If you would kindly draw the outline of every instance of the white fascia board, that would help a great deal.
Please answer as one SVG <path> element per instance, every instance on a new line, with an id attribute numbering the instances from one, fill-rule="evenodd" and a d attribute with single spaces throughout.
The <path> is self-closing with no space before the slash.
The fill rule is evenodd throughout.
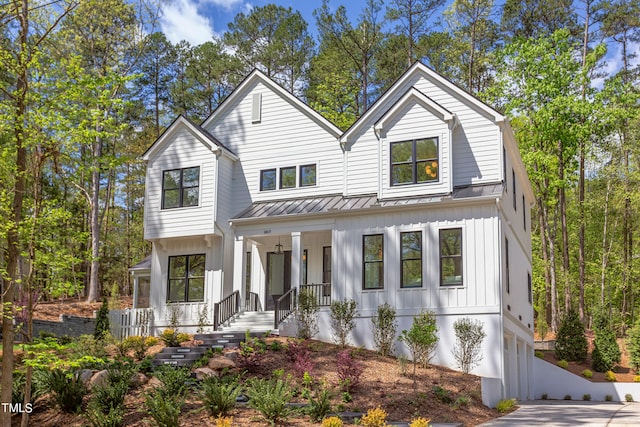
<path id="1" fill-rule="evenodd" d="M 183 116 L 179 116 L 172 124 L 154 143 L 143 155 L 142 159 L 147 162 L 165 144 L 172 139 L 176 132 L 183 128 L 185 128 L 191 132 L 194 136 L 214 153 L 218 153 L 222 151 L 226 151 L 210 140 L 210 138 L 205 135 L 185 118 Z M 231 153 L 227 153 L 227 154 L 231 155 Z"/>
<path id="2" fill-rule="evenodd" d="M 337 138 L 343 133 L 339 128 L 330 122 L 317 112 L 299 99 L 276 83 L 259 70 L 254 68 L 254 71 L 246 78 L 236 88 L 223 102 L 201 125 L 205 129 L 228 109 L 233 104 L 233 100 L 244 92 L 246 88 L 252 85 L 256 79 L 258 80 L 280 96 L 287 100 L 302 112 L 318 123 Z"/>
<path id="3" fill-rule="evenodd" d="M 417 101 L 421 105 L 433 113 L 437 117 L 444 122 L 448 123 L 449 127 L 454 128 L 457 121 L 455 115 L 415 88 L 411 88 L 407 93 L 386 112 L 374 125 L 374 129 L 377 131 L 383 131 L 386 126 L 407 103 L 413 100 Z"/>

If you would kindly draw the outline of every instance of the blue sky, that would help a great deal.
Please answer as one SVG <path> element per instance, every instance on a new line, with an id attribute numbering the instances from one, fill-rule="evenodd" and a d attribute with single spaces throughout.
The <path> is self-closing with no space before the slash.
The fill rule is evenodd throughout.
<path id="1" fill-rule="evenodd" d="M 165 2 L 164 12 L 160 22 L 160 28 L 171 42 L 176 43 L 182 40 L 187 40 L 193 45 L 201 44 L 223 34 L 227 30 L 227 26 L 239 12 L 249 13 L 255 7 L 263 6 L 269 3 L 274 3 L 300 11 L 309 26 L 310 32 L 316 37 L 315 22 L 312 11 L 321 6 L 321 0 L 170 0 Z M 345 4 L 348 14 L 354 23 L 365 4 L 365 0 L 331 0 L 330 4 L 335 7 L 341 4 Z M 619 46 L 610 46 L 607 55 L 607 62 L 604 72 L 609 75 L 621 68 L 621 54 Z M 599 87 L 602 83 L 602 79 L 598 79 L 592 84 Z M 633 48 L 640 51 L 640 44 L 636 44 Z M 636 64 L 640 61 L 640 57 L 634 59 L 633 63 Z M 439 18 L 440 13 L 436 13 L 434 18 Z M 496 5 L 501 4 L 502 0 L 497 0 Z M 384 6 L 380 18 L 384 16 Z M 577 2 L 576 7 L 578 8 L 581 3 Z M 577 9 L 579 16 L 582 10 Z M 452 2 L 448 0 L 447 5 Z"/>

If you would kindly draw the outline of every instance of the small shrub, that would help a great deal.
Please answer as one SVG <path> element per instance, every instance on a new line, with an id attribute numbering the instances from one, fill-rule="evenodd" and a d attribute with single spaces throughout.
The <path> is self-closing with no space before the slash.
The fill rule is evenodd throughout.
<path id="1" fill-rule="evenodd" d="M 300 292 L 298 299 L 298 306 L 296 310 L 296 316 L 298 324 L 298 338 L 305 339 L 309 339 L 316 335 L 319 331 L 318 322 L 318 315 L 319 307 L 317 299 L 312 290 L 305 289 Z"/>
<path id="2" fill-rule="evenodd" d="M 571 395 L 568 394 L 564 396 L 564 400 L 572 400 L 572 399 Z"/>
<path id="3" fill-rule="evenodd" d="M 616 377 L 614 372 L 609 370 L 605 374 L 605 378 L 607 381 L 614 382 L 616 381 Z"/>
<path id="4" fill-rule="evenodd" d="M 589 394 L 584 394 L 583 396 L 583 400 L 586 401 L 590 401 L 591 399 L 591 395 Z"/>
<path id="5" fill-rule="evenodd" d="M 156 388 L 145 395 L 146 412 L 150 415 L 156 426 L 161 427 L 179 427 L 179 418 L 184 402 L 184 397 L 175 395 L 168 397 L 162 388 Z"/>
<path id="6" fill-rule="evenodd" d="M 511 411 L 517 403 L 517 400 L 512 398 L 513 399 L 505 399 L 498 402 L 496 406 L 496 410 L 500 413 L 505 413 Z"/>
<path id="7" fill-rule="evenodd" d="M 625 394 L 625 401 L 628 402 L 633 402 L 634 400 L 633 401 L 633 396 L 630 394 Z"/>
<path id="8" fill-rule="evenodd" d="M 454 322 L 454 331 L 456 338 L 456 343 L 453 352 L 454 357 L 461 370 L 465 373 L 469 373 L 482 359 L 481 346 L 486 334 L 483 329 L 483 324 L 479 321 L 473 321 L 469 318 L 463 318 Z"/>
<path id="9" fill-rule="evenodd" d="M 584 326 L 580 320 L 578 313 L 574 310 L 569 310 L 563 317 L 557 334 L 555 346 L 555 352 L 556 358 L 571 361 L 584 362 L 587 357 L 587 343 Z"/>
<path id="10" fill-rule="evenodd" d="M 81 408 L 83 397 L 88 393 L 81 379 L 78 372 L 72 374 L 59 369 L 54 369 L 45 373 L 43 377 L 45 388 L 52 393 L 55 402 L 64 413 L 75 413 Z"/>
<path id="11" fill-rule="evenodd" d="M 215 426 L 218 427 L 233 427 L 233 417 L 222 417 L 220 416 L 216 418 L 215 422 Z"/>
<path id="12" fill-rule="evenodd" d="M 240 343 L 240 352 L 238 356 L 238 361 L 241 367 L 249 372 L 256 373 L 264 358 L 267 345 L 262 339 L 250 336 L 250 332 L 247 330 L 245 334 L 245 341 Z"/>
<path id="13" fill-rule="evenodd" d="M 563 369 L 567 369 L 569 365 L 569 363 L 565 360 L 560 360 L 557 362 L 557 366 L 561 367 Z"/>
<path id="14" fill-rule="evenodd" d="M 290 415 L 292 410 L 287 405 L 293 394 L 292 390 L 288 383 L 281 379 L 272 379 L 270 380 L 254 378 L 248 381 L 246 391 L 249 397 L 249 407 L 255 409 L 260 412 L 265 419 L 273 425 L 286 420 Z"/>
<path id="15" fill-rule="evenodd" d="M 408 376 L 408 360 L 405 356 L 401 355 L 397 358 L 400 374 L 403 376 Z"/>
<path id="16" fill-rule="evenodd" d="M 548 394 L 546 393 L 542 393 L 541 396 L 541 400 L 547 400 L 548 398 Z"/>
<path id="17" fill-rule="evenodd" d="M 343 427 L 343 422 L 339 417 L 334 416 L 330 417 L 329 417 L 322 420 L 322 427 Z"/>
<path id="18" fill-rule="evenodd" d="M 134 358 L 137 360 L 142 360 L 146 355 L 147 350 L 158 343 L 158 339 L 154 337 L 131 336 L 122 341 L 122 342 L 127 351 L 131 348 L 134 352 Z"/>
<path id="19" fill-rule="evenodd" d="M 432 388 L 432 392 L 437 399 L 441 402 L 446 404 L 450 404 L 454 401 L 450 391 L 439 386 L 433 386 Z"/>
<path id="20" fill-rule="evenodd" d="M 637 372 L 640 371 L 640 321 L 639 319 L 632 328 L 628 330 L 627 335 L 627 346 L 629 354 L 630 364 L 632 368 Z"/>
<path id="21" fill-rule="evenodd" d="M 591 358 L 591 365 L 594 370 L 598 372 L 605 372 L 612 369 L 615 365 L 621 361 L 621 352 L 616 340 L 616 336 L 611 325 L 610 317 L 601 312 L 595 316 L 594 323 L 595 334 L 594 345 Z"/>
<path id="22" fill-rule="evenodd" d="M 366 415 L 363 416 L 360 422 L 362 426 L 367 427 L 385 427 L 386 423 L 387 412 L 383 409 L 379 407 L 374 408 L 376 409 L 369 409 Z"/>
<path id="23" fill-rule="evenodd" d="M 331 393 L 325 387 L 315 393 L 315 396 L 309 399 L 309 404 L 307 408 L 307 413 L 310 417 L 313 422 L 319 422 L 328 414 L 332 411 L 331 398 Z"/>
<path id="24" fill-rule="evenodd" d="M 586 369 L 582 371 L 582 376 L 583 376 L 588 379 L 591 379 L 593 376 L 593 372 L 588 369 Z"/>
<path id="25" fill-rule="evenodd" d="M 188 383 L 190 380 L 190 370 L 187 368 L 176 369 L 170 366 L 161 366 L 159 370 L 156 371 L 154 375 L 162 382 L 163 386 L 157 389 L 168 398 L 175 397 L 185 397 L 188 390 Z"/>
<path id="26" fill-rule="evenodd" d="M 208 307 L 207 303 L 205 303 L 202 308 L 202 309 L 198 311 L 198 326 L 196 332 L 198 333 L 202 333 L 205 331 L 205 327 L 209 324 L 208 317 Z"/>
<path id="27" fill-rule="evenodd" d="M 538 333 L 540 337 L 541 340 L 544 341 L 549 328 L 546 319 L 543 315 L 539 315 L 536 321 Z"/>
<path id="28" fill-rule="evenodd" d="M 179 347 L 180 343 L 178 339 L 178 332 L 174 329 L 170 328 L 166 328 L 160 335 L 160 339 L 164 342 L 165 346 L 170 347 Z"/>
<path id="29" fill-rule="evenodd" d="M 410 424 L 409 423 L 409 427 L 429 427 L 430 419 L 428 419 L 421 417 L 416 417 L 418 418 L 413 418 Z"/>
<path id="30" fill-rule="evenodd" d="M 225 415 L 235 407 L 236 399 L 240 393 L 240 389 L 237 378 L 234 378 L 230 381 L 225 382 L 216 377 L 206 377 L 201 384 L 201 396 L 204 406 L 211 416 L 219 417 Z"/>
<path id="31" fill-rule="evenodd" d="M 605 401 L 609 402 L 613 400 L 613 399 L 612 395 L 606 395 L 605 397 Z"/>
<path id="32" fill-rule="evenodd" d="M 352 355 L 350 350 L 345 350 L 338 353 L 336 360 L 338 378 L 341 386 L 343 387 L 344 391 L 350 392 L 354 388 L 358 386 L 360 382 L 360 378 L 364 369 L 361 362 Z"/>
<path id="33" fill-rule="evenodd" d="M 544 359 L 544 353 L 541 351 L 537 351 L 539 350 L 535 351 L 535 357 L 537 357 L 541 359 Z"/>
<path id="34" fill-rule="evenodd" d="M 416 368 L 418 363 L 426 367 L 433 356 L 438 342 L 436 319 L 435 313 L 431 311 L 422 311 L 419 315 L 414 317 L 411 329 L 402 331 L 398 339 L 407 346 L 412 356 L 413 362 L 413 369 L 414 387 L 415 383 Z"/>
<path id="35" fill-rule="evenodd" d="M 87 410 L 84 415 L 87 419 L 92 427 L 120 427 L 124 426 L 124 420 L 125 410 L 123 406 L 112 407 L 108 408 L 107 412 L 105 413 L 96 400 L 92 399 L 87 408 Z"/>
<path id="36" fill-rule="evenodd" d="M 299 344 L 296 348 L 297 349 L 292 352 L 296 353 L 292 355 L 293 359 L 293 364 L 292 368 L 294 372 L 294 375 L 298 378 L 304 378 L 305 373 L 309 375 L 313 370 L 315 366 L 312 358 L 311 357 L 311 353 L 307 345 L 303 344 Z"/>
<path id="37" fill-rule="evenodd" d="M 378 306 L 376 316 L 372 317 L 372 328 L 374 344 L 376 349 L 380 355 L 385 356 L 392 354 L 397 327 L 396 312 L 387 302 L 382 305 Z"/>
<path id="38" fill-rule="evenodd" d="M 94 334 L 94 338 L 97 340 L 102 340 L 110 333 L 109 314 L 109 310 L 107 298 L 103 298 L 101 306 L 96 315 L 96 320 Z"/>
<path id="39" fill-rule="evenodd" d="M 640 382 L 640 375 L 635 375 L 633 379 L 633 382 Z"/>
<path id="40" fill-rule="evenodd" d="M 457 409 L 464 406 L 464 407 L 468 406 L 471 401 L 471 399 L 467 396 L 459 396 L 455 401 L 453 404 L 454 408 Z"/>
<path id="41" fill-rule="evenodd" d="M 344 403 L 349 403 L 352 401 L 352 397 L 350 393 L 345 391 L 346 392 L 342 392 L 341 396 L 343 404 Z"/>
<path id="42" fill-rule="evenodd" d="M 355 327 L 355 323 L 354 319 L 357 313 L 356 307 L 357 307 L 356 301 L 352 299 L 348 299 L 341 301 L 332 301 L 330 308 L 331 325 L 333 332 L 334 339 L 342 348 L 346 345 L 348 340 L 348 336 Z"/>

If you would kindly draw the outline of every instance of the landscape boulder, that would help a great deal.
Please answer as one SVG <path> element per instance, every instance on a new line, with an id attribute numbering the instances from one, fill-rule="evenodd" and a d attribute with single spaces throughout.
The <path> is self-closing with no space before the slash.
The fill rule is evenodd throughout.
<path id="1" fill-rule="evenodd" d="M 236 367 L 236 365 L 233 361 L 226 357 L 222 356 L 218 356 L 210 359 L 208 363 L 209 368 L 216 371 L 226 369 L 232 369 Z"/>

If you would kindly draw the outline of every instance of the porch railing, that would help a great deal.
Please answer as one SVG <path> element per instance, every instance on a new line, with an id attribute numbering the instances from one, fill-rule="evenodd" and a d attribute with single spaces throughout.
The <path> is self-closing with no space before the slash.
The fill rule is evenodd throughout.
<path id="1" fill-rule="evenodd" d="M 278 329 L 280 323 L 295 311 L 296 306 L 297 302 L 297 288 L 292 288 L 280 297 L 275 301 L 275 312 L 274 329 Z"/>
<path id="2" fill-rule="evenodd" d="M 245 311 L 262 311 L 260 303 L 260 298 L 258 294 L 253 292 L 250 292 L 245 300 Z"/>
<path id="3" fill-rule="evenodd" d="M 213 326 L 214 330 L 218 330 L 219 326 L 223 324 L 234 316 L 240 312 L 240 295 L 239 291 L 234 291 L 233 293 L 223 299 L 219 302 L 214 304 L 214 311 Z"/>
<path id="4" fill-rule="evenodd" d="M 331 306 L 331 283 L 320 283 L 318 284 L 309 284 L 301 285 L 301 292 L 305 291 L 310 293 L 315 296 L 318 306 Z"/>
<path id="5" fill-rule="evenodd" d="M 122 340 L 131 336 L 148 336 L 153 327 L 153 309 L 149 308 L 131 308 L 122 310 L 110 310 L 109 313 L 110 328 L 112 333 L 118 340 Z"/>

